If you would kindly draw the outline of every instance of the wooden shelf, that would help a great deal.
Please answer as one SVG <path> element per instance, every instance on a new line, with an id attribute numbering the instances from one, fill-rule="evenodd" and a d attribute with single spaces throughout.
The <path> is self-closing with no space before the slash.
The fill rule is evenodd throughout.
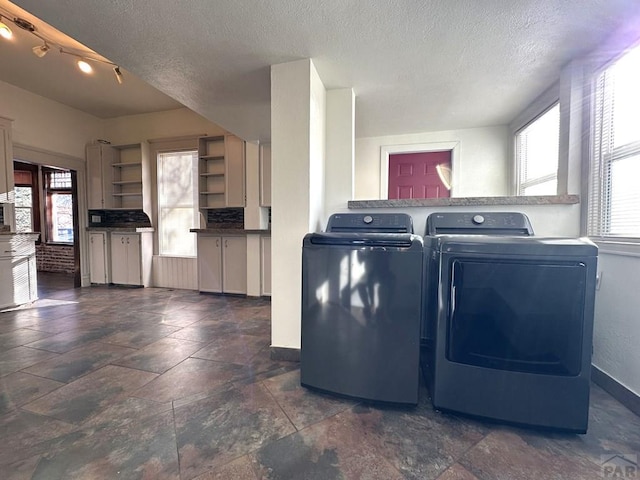
<path id="1" fill-rule="evenodd" d="M 142 192 L 135 192 L 133 193 L 113 193 L 112 195 L 115 197 L 127 197 L 142 196 Z"/>
<path id="2" fill-rule="evenodd" d="M 127 181 L 115 181 L 111 183 L 114 185 L 128 185 L 137 184 L 142 185 L 143 182 L 140 180 L 129 180 Z"/>
<path id="3" fill-rule="evenodd" d="M 211 160 L 224 161 L 225 158 L 224 155 L 201 155 L 199 158 L 202 160 L 207 160 L 207 161 Z"/>
<path id="4" fill-rule="evenodd" d="M 206 172 L 204 173 L 200 173 L 201 178 L 202 177 L 206 177 L 219 176 L 224 177 L 224 172 L 219 173 L 217 172 Z"/>
<path id="5" fill-rule="evenodd" d="M 133 167 L 138 166 L 139 168 L 142 164 L 142 162 L 125 162 L 121 163 L 114 163 L 111 165 L 115 168 L 126 167 Z"/>

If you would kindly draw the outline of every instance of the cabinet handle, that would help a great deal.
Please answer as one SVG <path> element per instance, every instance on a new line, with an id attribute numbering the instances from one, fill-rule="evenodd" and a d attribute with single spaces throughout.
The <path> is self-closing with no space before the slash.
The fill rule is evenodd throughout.
<path id="1" fill-rule="evenodd" d="M 130 244 L 130 239 L 131 238 L 127 237 L 127 244 Z"/>
<path id="2" fill-rule="evenodd" d="M 91 237 L 90 239 L 90 243 L 92 243 L 93 245 L 94 241 L 94 237 Z"/>
<path id="3" fill-rule="evenodd" d="M 219 241 L 219 239 L 216 239 L 216 247 L 219 247 L 220 246 Z"/>
<path id="4" fill-rule="evenodd" d="M 225 240 L 225 245 L 224 245 L 226 249 L 228 246 L 228 242 L 229 241 Z"/>
<path id="5" fill-rule="evenodd" d="M 124 244 L 124 237 L 121 237 L 121 243 Z"/>
<path id="6" fill-rule="evenodd" d="M 15 253 L 18 251 L 16 250 L 5 250 L 4 253 Z"/>

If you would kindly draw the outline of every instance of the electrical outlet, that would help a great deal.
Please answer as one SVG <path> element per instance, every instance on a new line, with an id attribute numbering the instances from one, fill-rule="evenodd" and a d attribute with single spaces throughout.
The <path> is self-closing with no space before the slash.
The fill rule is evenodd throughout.
<path id="1" fill-rule="evenodd" d="M 101 216 L 99 215 L 92 215 L 91 218 L 91 222 L 94 223 L 101 223 Z"/>

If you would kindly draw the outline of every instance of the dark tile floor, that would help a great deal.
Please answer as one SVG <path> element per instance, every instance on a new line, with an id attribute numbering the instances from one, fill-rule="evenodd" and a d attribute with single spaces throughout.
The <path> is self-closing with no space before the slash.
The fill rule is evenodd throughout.
<path id="1" fill-rule="evenodd" d="M 70 289 L 69 278 L 42 274 L 41 298 L 33 307 L 0 313 L 0 477 L 4 479 L 261 479 L 429 479 L 452 480 L 497 479 L 602 479 L 602 462 L 613 455 L 640 454 L 640 419 L 594 385 L 589 433 L 585 435 L 554 433 L 497 425 L 433 411 L 423 386 L 420 403 L 415 409 L 374 406 L 310 392 L 300 387 L 298 365 L 269 359 L 270 302 L 266 300 L 204 295 L 195 292 L 156 288 L 140 289 L 105 287 Z"/>

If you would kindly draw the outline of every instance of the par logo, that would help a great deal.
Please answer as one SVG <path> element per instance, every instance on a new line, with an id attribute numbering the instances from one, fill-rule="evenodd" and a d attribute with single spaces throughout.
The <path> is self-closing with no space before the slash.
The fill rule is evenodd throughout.
<path id="1" fill-rule="evenodd" d="M 639 474 L 640 472 L 638 466 L 637 455 L 633 454 L 615 454 L 611 455 L 601 455 L 601 467 L 603 478 L 617 478 L 626 479 L 631 478 L 633 479 L 640 478 Z"/>

